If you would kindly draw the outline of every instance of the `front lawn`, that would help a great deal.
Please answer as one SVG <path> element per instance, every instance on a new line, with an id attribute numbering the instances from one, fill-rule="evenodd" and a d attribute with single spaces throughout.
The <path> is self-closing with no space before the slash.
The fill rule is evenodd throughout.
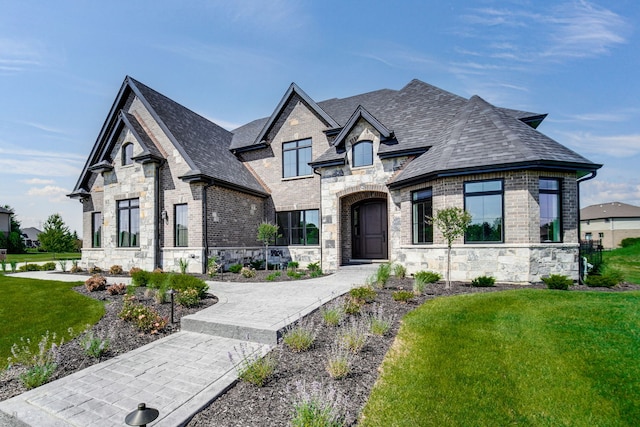
<path id="1" fill-rule="evenodd" d="M 18 264 L 28 262 L 44 262 L 53 261 L 57 263 L 60 260 L 66 260 L 81 259 L 81 252 L 76 252 L 58 253 L 40 252 L 31 250 L 23 254 L 7 254 L 6 263 L 8 268 L 11 261 L 17 262 Z"/>
<path id="2" fill-rule="evenodd" d="M 392 349 L 385 358 L 378 381 L 363 412 L 362 426 L 436 426 L 453 425 L 476 426 L 499 425 L 566 426 L 636 426 L 640 417 L 640 311 L 640 292 L 572 292 L 537 290 L 518 290 L 434 299 L 407 315 Z"/>
<path id="3" fill-rule="evenodd" d="M 84 296 L 71 289 L 82 282 L 71 283 L 46 280 L 35 280 L 15 277 L 0 274 L 0 369 L 4 369 L 7 365 L 7 358 L 11 355 L 10 348 L 15 343 L 19 343 L 21 337 L 30 339 L 35 350 L 42 335 L 49 331 L 57 334 L 58 338 L 69 339 L 68 327 L 72 327 L 76 335 L 85 329 L 86 324 L 95 324 L 103 315 L 105 311 L 103 303 Z"/>

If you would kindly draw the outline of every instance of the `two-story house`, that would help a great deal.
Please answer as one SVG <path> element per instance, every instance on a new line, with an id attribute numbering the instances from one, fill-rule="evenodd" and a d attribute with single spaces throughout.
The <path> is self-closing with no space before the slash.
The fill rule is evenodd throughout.
<path id="1" fill-rule="evenodd" d="M 84 232 L 83 264 L 105 267 L 115 264 L 128 268 L 178 270 L 179 260 L 188 260 L 190 272 L 205 272 L 208 258 L 218 256 L 226 262 L 246 262 L 263 256 L 256 238 L 257 226 L 265 220 L 278 224 L 280 234 L 273 251 L 303 264 L 318 261 L 326 272 L 352 262 L 387 260 L 404 264 L 410 272 L 427 269 L 444 273 L 446 266 L 446 243 L 428 219 L 439 209 L 456 206 L 466 209 L 474 218 L 466 234 L 453 245 L 452 280 L 468 280 L 488 274 L 501 281 L 522 282 L 538 281 L 542 276 L 555 273 L 578 277 L 578 184 L 594 176 L 599 166 L 536 130 L 546 115 L 497 107 L 477 96 L 466 99 L 415 79 L 399 90 L 384 89 L 350 97 L 316 102 L 294 83 L 288 88 L 270 116 L 258 119 L 230 132 L 132 78 L 126 77 L 71 195 L 83 204 Z"/>

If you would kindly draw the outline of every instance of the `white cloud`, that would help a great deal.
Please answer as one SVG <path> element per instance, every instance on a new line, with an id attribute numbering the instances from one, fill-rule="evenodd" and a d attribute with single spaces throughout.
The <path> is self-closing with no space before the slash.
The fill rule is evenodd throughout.
<path id="1" fill-rule="evenodd" d="M 60 158 L 54 159 L 41 158 L 39 159 L 16 159 L 2 157 L 0 160 L 0 174 L 40 176 L 79 176 L 81 169 L 81 165 L 77 162 L 65 160 Z"/>
<path id="2" fill-rule="evenodd" d="M 33 68 L 42 67 L 44 60 L 43 58 L 45 50 L 41 43 L 37 42 L 21 40 L 15 40 L 7 38 L 0 38 L 0 73 L 7 74 L 13 74 L 22 72 Z"/>
<path id="3" fill-rule="evenodd" d="M 597 178 L 585 182 L 580 185 L 581 191 L 581 207 L 602 203 L 611 202 L 620 202 L 640 206 L 640 182 L 619 182 L 604 180 Z"/>
<path id="4" fill-rule="evenodd" d="M 50 179 L 33 178 L 31 179 L 22 180 L 22 182 L 31 185 L 41 185 L 52 184 L 55 182 L 54 181 Z"/>
<path id="5" fill-rule="evenodd" d="M 588 132 L 560 132 L 563 136 L 563 141 L 569 145 L 582 151 L 603 155 L 602 154 L 614 157 L 623 158 L 640 155 L 640 134 L 620 135 L 608 135 L 606 136 L 594 135 Z"/>
<path id="6" fill-rule="evenodd" d="M 27 195 L 31 196 L 42 197 L 46 197 L 49 202 L 63 202 L 68 200 L 66 196 L 70 191 L 61 187 L 50 185 L 38 188 L 31 188 L 27 191 Z"/>

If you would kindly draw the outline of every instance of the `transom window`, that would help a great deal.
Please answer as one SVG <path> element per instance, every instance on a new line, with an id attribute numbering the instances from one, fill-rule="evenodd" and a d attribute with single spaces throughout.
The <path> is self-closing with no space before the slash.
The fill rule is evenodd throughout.
<path id="1" fill-rule="evenodd" d="M 433 226 L 430 219 L 433 215 L 432 198 L 432 189 L 429 188 L 412 192 L 412 227 L 413 231 L 412 236 L 412 241 L 414 244 L 425 243 L 433 243 Z"/>
<path id="2" fill-rule="evenodd" d="M 117 202 L 118 234 L 118 247 L 138 247 L 139 245 L 140 222 L 139 199 L 133 199 L 121 200 Z"/>
<path id="3" fill-rule="evenodd" d="M 123 166 L 132 164 L 133 162 L 133 144 L 131 143 L 127 143 L 123 145 L 122 150 L 122 164 Z"/>
<path id="4" fill-rule="evenodd" d="M 175 229 L 174 233 L 175 243 L 175 247 L 184 247 L 188 246 L 188 204 L 179 204 L 174 207 Z"/>
<path id="5" fill-rule="evenodd" d="M 307 139 L 283 143 L 283 178 L 312 175 L 312 168 L 308 164 L 312 159 L 312 139 Z"/>
<path id="6" fill-rule="evenodd" d="M 465 242 L 498 242 L 502 241 L 503 219 L 503 184 L 502 180 L 488 180 L 482 181 L 468 182 L 464 184 L 465 202 L 465 210 L 471 214 L 472 220 L 466 232 L 465 237 Z"/>
<path id="7" fill-rule="evenodd" d="M 277 239 L 276 244 L 281 245 L 319 245 L 319 210 L 302 210 L 300 211 L 292 211 L 278 212 L 276 215 L 277 225 L 279 226 L 278 233 L 282 236 Z"/>
<path id="8" fill-rule="evenodd" d="M 560 186 L 560 181 L 556 179 L 541 178 L 539 181 L 539 195 L 540 217 L 540 236 L 541 242 L 561 242 L 561 208 L 560 203 L 561 199 Z"/>
<path id="9" fill-rule="evenodd" d="M 102 218 L 102 212 L 94 212 L 92 215 L 92 248 L 100 248 L 101 244 Z"/>
<path id="10" fill-rule="evenodd" d="M 353 157 L 353 167 L 357 167 L 368 166 L 373 164 L 373 145 L 372 141 L 360 141 L 353 145 L 352 151 Z"/>

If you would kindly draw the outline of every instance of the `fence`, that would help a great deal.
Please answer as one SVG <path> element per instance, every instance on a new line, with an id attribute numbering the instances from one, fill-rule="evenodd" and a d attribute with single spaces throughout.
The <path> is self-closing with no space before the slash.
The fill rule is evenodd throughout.
<path id="1" fill-rule="evenodd" d="M 603 261 L 602 253 L 603 251 L 602 240 L 582 240 L 580 243 L 579 257 L 581 278 L 585 278 L 588 272 L 592 270 L 598 271 Z"/>

